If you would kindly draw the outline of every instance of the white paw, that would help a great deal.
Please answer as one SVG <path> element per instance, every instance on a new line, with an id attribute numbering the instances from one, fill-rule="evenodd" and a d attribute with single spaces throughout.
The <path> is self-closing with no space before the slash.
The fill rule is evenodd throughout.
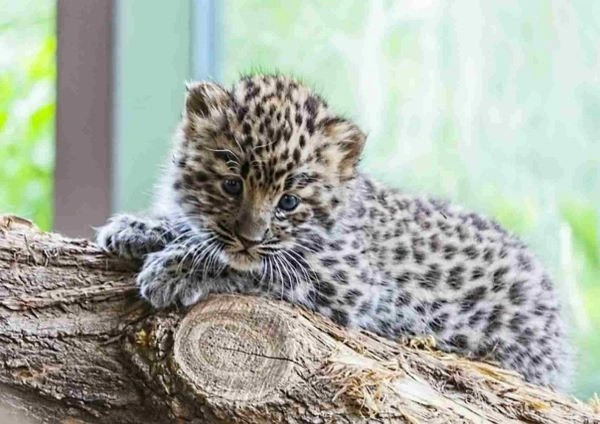
<path id="1" fill-rule="evenodd" d="M 97 244 L 105 250 L 125 258 L 133 258 L 142 259 L 146 254 L 164 248 L 164 241 L 160 236 L 163 231 L 154 221 L 125 214 L 113 216 L 103 227 L 98 230 L 96 240 Z"/>
<path id="2" fill-rule="evenodd" d="M 186 270 L 182 270 L 178 263 L 171 254 L 163 252 L 159 252 L 148 255 L 141 271 L 138 275 L 136 281 L 140 291 L 141 296 L 149 302 L 154 308 L 160 309 L 177 304 L 188 306 L 196 303 L 206 297 L 209 291 L 207 286 L 201 282 L 198 276 L 186 272 Z"/>

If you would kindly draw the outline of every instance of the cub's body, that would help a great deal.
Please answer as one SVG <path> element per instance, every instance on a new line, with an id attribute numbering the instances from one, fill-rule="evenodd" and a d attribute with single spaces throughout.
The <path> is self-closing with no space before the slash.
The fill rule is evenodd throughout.
<path id="1" fill-rule="evenodd" d="M 353 123 L 334 114 L 322 99 L 297 82 L 283 76 L 256 76 L 241 80 L 229 91 L 215 84 L 199 83 L 189 87 L 184 116 L 175 139 L 173 158 L 157 193 L 155 214 L 151 217 L 117 216 L 101 229 L 98 240 L 105 248 L 120 254 L 145 260 L 138 281 L 142 295 L 157 307 L 195 303 L 211 292 L 236 292 L 266 295 L 303 305 L 324 314 L 340 324 L 370 330 L 390 338 L 433 335 L 442 349 L 471 357 L 498 361 L 504 367 L 521 372 L 528 381 L 565 387 L 569 360 L 559 304 L 548 275 L 523 243 L 486 218 L 442 202 L 417 198 L 381 186 L 356 170 L 365 137 Z"/>

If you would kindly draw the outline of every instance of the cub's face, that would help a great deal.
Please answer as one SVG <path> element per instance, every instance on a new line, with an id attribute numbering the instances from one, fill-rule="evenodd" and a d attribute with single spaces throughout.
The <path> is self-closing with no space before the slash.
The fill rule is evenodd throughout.
<path id="1" fill-rule="evenodd" d="M 269 267 L 286 269 L 299 267 L 305 252 L 319 248 L 314 245 L 320 234 L 332 229 L 344 203 L 348 184 L 355 176 L 357 163 L 365 141 L 364 135 L 354 124 L 333 114 L 323 100 L 295 81 L 281 76 L 257 76 L 243 79 L 229 91 L 215 84 L 202 82 L 188 86 L 184 116 L 181 123 L 174 156 L 175 198 L 180 208 L 192 224 L 208 233 L 207 245 L 229 266 L 237 270 L 267 272 Z"/>

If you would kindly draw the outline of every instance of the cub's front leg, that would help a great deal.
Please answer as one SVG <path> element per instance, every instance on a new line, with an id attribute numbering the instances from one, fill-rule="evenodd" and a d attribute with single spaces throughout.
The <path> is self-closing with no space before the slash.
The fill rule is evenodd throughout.
<path id="1" fill-rule="evenodd" d="M 146 256 L 143 266 L 136 280 L 141 296 L 156 308 L 161 309 L 174 304 L 180 304 L 184 306 L 190 305 L 204 298 L 209 292 L 208 284 L 201 284 L 201 278 L 192 271 L 189 264 L 183 262 L 188 253 L 184 246 L 175 244 L 157 252 L 151 253 Z"/>
<path id="2" fill-rule="evenodd" d="M 202 243 L 188 242 L 169 243 L 164 250 L 148 254 L 145 259 L 142 269 L 136 280 L 141 296 L 158 309 L 174 305 L 190 306 L 202 300 L 210 293 L 220 293 L 245 292 L 250 278 L 229 269 L 215 259 L 208 258 L 198 250 Z"/>
<path id="3" fill-rule="evenodd" d="M 164 249 L 166 245 L 178 236 L 178 234 L 186 231 L 185 226 L 176 222 L 158 218 L 140 217 L 128 214 L 122 214 L 111 217 L 107 223 L 98 229 L 96 240 L 99 245 L 104 249 L 119 256 L 131 259 L 143 259 L 147 254 Z"/>

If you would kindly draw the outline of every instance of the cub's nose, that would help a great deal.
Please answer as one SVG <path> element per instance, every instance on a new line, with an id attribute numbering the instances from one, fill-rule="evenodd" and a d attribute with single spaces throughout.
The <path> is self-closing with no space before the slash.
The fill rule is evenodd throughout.
<path id="1" fill-rule="evenodd" d="M 259 239 L 250 239 L 245 237 L 238 234 L 237 237 L 242 244 L 246 249 L 248 249 L 255 246 L 260 244 L 264 239 L 264 237 Z"/>
<path id="2" fill-rule="evenodd" d="M 268 231 L 270 222 L 264 216 L 257 214 L 243 212 L 241 216 L 235 222 L 233 230 L 238 239 L 246 249 L 250 248 L 264 242 Z"/>

